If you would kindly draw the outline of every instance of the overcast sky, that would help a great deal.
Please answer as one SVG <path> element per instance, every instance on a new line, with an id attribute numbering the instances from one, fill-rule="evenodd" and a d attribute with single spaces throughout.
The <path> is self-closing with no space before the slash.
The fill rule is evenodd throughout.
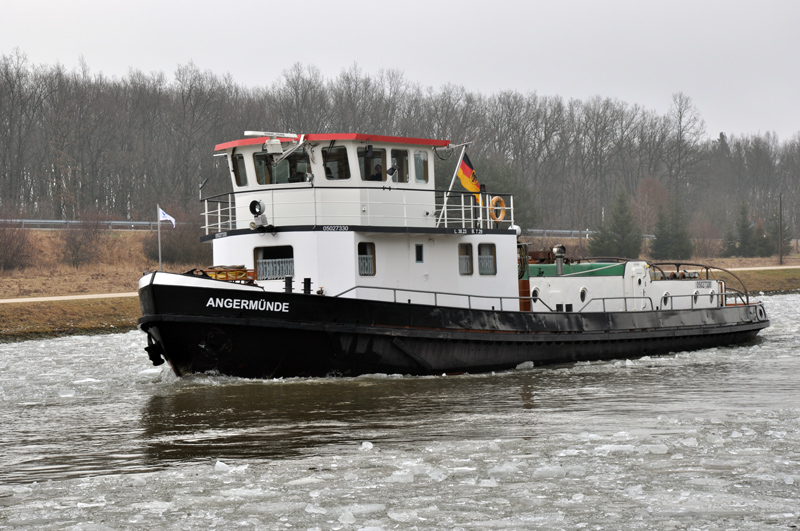
<path id="1" fill-rule="evenodd" d="M 357 62 L 365 73 L 375 74 L 381 69 L 400 69 L 409 81 L 436 88 L 450 82 L 487 95 L 502 90 L 584 99 L 597 95 L 638 104 L 661 113 L 668 112 L 674 92 L 682 92 L 691 98 L 705 120 L 708 136 L 776 132 L 781 140 L 788 140 L 800 131 L 800 0 L 664 0 L 660 1 L 592 0 L 507 1 L 503 0 L 285 1 L 136 0 L 123 2 L 112 0 L 0 0 L 0 54 L 7 55 L 18 47 L 32 64 L 61 64 L 73 70 L 82 56 L 92 72 L 123 78 L 131 68 L 147 72 L 162 71 L 171 77 L 177 66 L 192 61 L 198 68 L 219 74 L 230 73 L 238 83 L 249 86 L 272 84 L 294 62 L 317 66 L 328 79 Z"/>

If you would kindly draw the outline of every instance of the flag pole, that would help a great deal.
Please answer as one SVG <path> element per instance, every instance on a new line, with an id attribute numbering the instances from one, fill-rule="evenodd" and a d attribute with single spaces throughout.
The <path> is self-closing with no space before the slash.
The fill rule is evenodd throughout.
<path id="1" fill-rule="evenodd" d="M 159 267 L 159 271 L 163 270 L 162 269 L 161 243 L 160 222 L 160 207 L 157 203 L 157 223 L 158 241 L 158 245 Z"/>
<path id="2" fill-rule="evenodd" d="M 467 145 L 468 144 L 464 144 L 454 171 L 452 179 L 448 189 L 445 194 L 441 212 L 436 226 L 438 227 L 441 222 L 442 217 L 446 210 L 446 205 L 449 198 L 449 194 L 454 184 L 464 156 Z"/>

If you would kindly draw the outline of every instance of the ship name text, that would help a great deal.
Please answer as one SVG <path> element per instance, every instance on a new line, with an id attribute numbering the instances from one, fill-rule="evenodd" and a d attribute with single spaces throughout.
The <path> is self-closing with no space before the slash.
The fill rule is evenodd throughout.
<path id="1" fill-rule="evenodd" d="M 218 298 L 210 297 L 207 303 L 206 307 L 246 310 L 281 312 L 285 313 L 289 312 L 289 302 L 268 301 L 263 299 L 255 300 L 224 298 Z"/>

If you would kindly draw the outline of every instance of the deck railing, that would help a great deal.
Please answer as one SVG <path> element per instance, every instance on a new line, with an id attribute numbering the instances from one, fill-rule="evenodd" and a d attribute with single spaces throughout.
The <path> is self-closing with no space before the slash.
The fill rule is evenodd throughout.
<path id="1" fill-rule="evenodd" d="M 453 298 L 464 301 L 469 309 L 487 309 L 503 311 L 511 302 L 518 310 L 520 301 L 529 301 L 535 313 L 537 306 L 546 308 L 551 313 L 584 313 L 618 311 L 628 312 L 681 309 L 710 308 L 698 304 L 699 297 L 709 297 L 709 294 L 670 295 L 666 304 L 655 304 L 652 297 L 629 296 L 592 298 L 576 310 L 564 310 L 565 306 L 569 307 L 573 305 L 557 304 L 555 310 L 539 297 L 527 297 L 472 295 L 460 293 L 440 292 L 412 289 L 357 285 L 333 296 L 340 297 L 356 290 L 372 290 L 392 293 L 391 302 L 401 302 L 406 301 L 410 303 L 439 305 L 441 298 Z M 742 293 L 735 291 L 711 294 L 712 300 L 724 300 L 724 306 L 747 305 Z M 688 298 L 691 302 L 688 307 L 674 308 L 674 299 Z M 479 308 L 475 308 L 475 301 L 488 301 Z M 642 301 L 641 309 L 636 307 L 636 301 Z M 609 309 L 610 305 L 621 309 Z M 721 307 L 715 304 L 712 308 Z"/>
<path id="2" fill-rule="evenodd" d="M 514 224 L 513 198 L 510 194 L 482 195 L 480 205 L 471 192 L 425 190 L 388 186 L 372 187 L 315 186 L 311 183 L 292 183 L 263 189 L 229 193 L 203 198 L 203 226 L 206 235 L 246 227 L 253 219 L 247 208 L 252 200 L 257 199 L 264 203 L 268 224 L 275 226 L 292 225 L 335 226 L 364 225 L 449 228 L 470 231 L 487 229 L 508 228 Z M 244 211 L 247 219 L 237 220 L 237 207 L 240 212 Z M 492 206 L 492 199 L 496 197 L 501 198 Z"/>

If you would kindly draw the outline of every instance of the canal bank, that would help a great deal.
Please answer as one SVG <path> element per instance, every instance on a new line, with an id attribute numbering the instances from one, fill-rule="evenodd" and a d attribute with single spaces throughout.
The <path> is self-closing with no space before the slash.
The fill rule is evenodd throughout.
<path id="1" fill-rule="evenodd" d="M 137 320 L 141 314 L 139 302 L 135 292 L 85 295 L 64 295 L 49 297 L 36 297 L 0 298 L 0 342 L 17 341 L 40 338 L 87 334 L 110 333 L 135 329 Z M 731 270 L 744 284 L 751 295 L 800 292 L 800 265 L 787 266 L 776 266 L 737 268 Z M 724 273 L 716 272 L 715 278 L 725 279 L 732 288 L 737 286 L 736 281 Z"/>

